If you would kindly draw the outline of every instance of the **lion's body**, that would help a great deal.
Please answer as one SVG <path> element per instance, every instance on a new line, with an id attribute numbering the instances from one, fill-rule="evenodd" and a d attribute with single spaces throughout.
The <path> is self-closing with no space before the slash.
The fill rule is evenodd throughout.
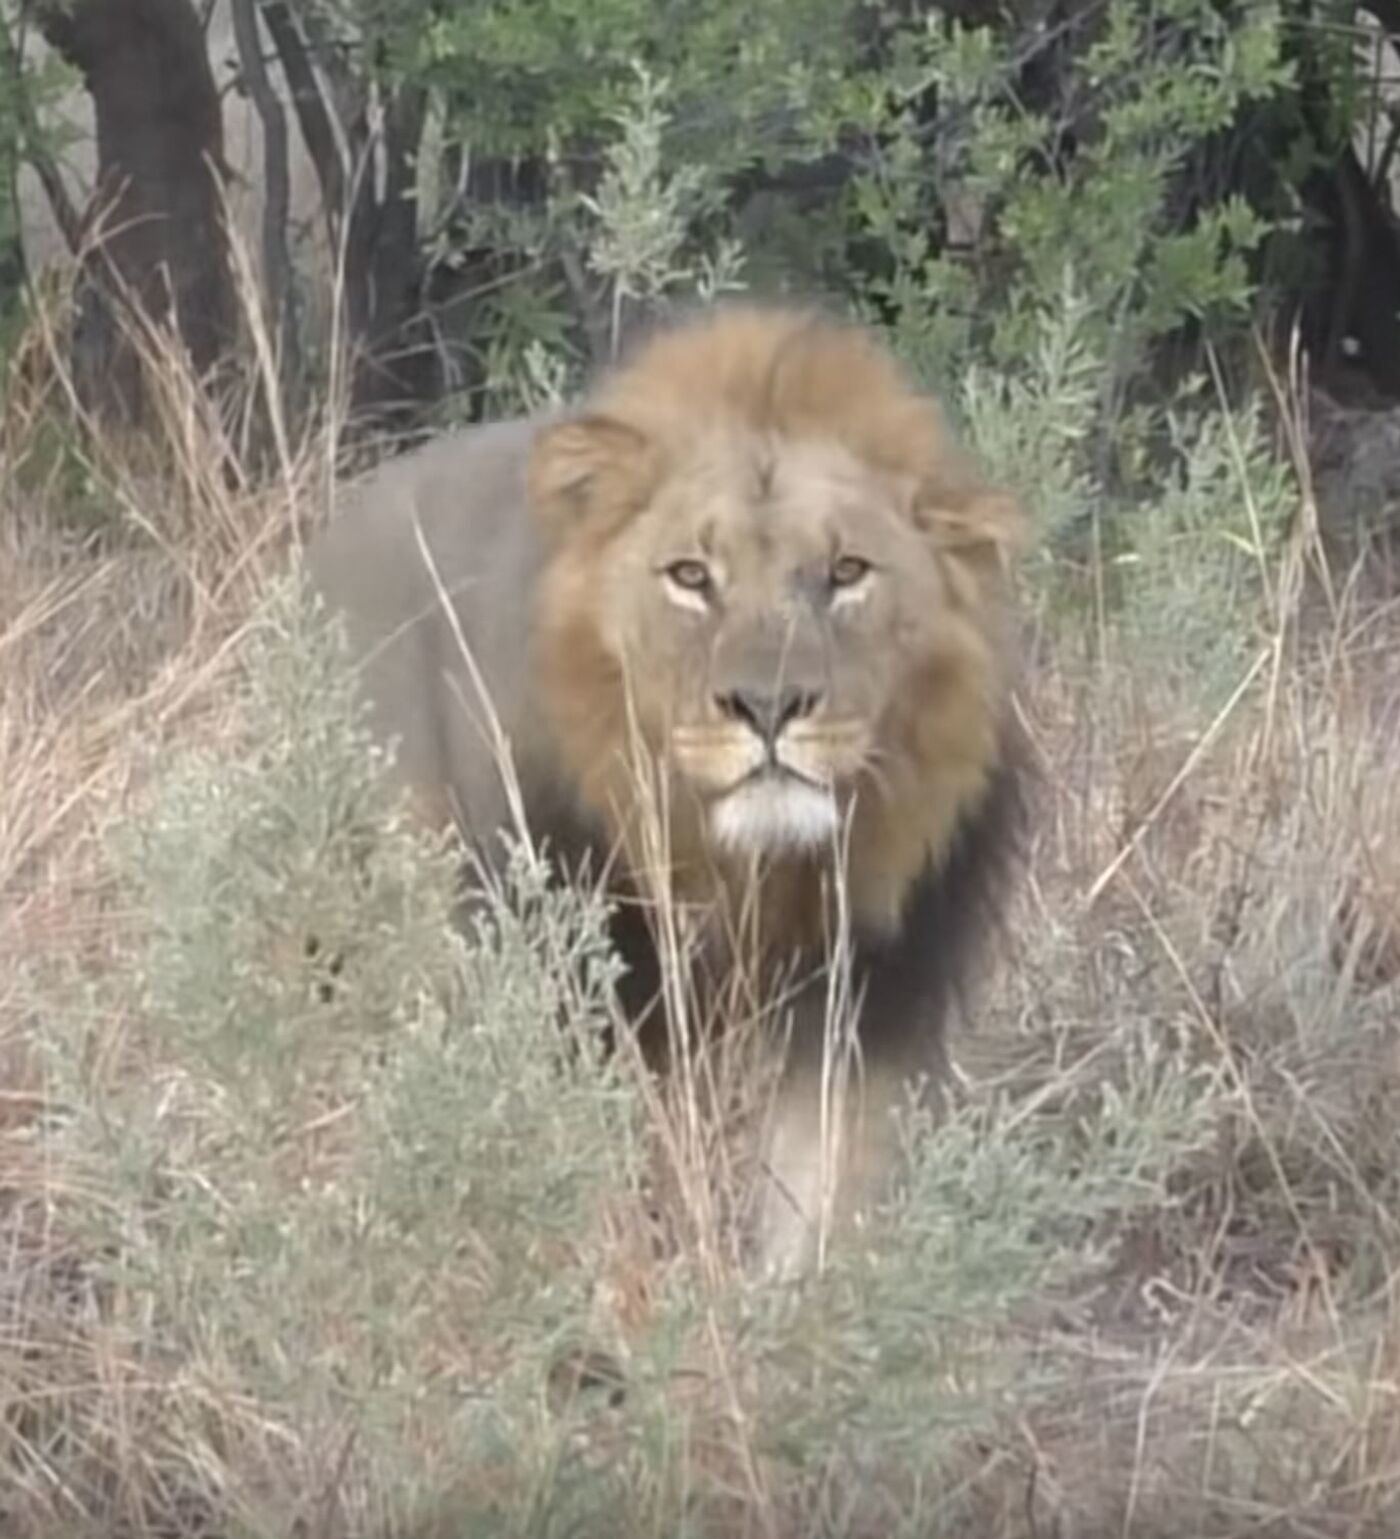
<path id="1" fill-rule="evenodd" d="M 461 647 L 464 640 L 486 684 L 499 722 L 520 757 L 528 757 L 531 731 L 544 712 L 528 666 L 531 619 L 528 598 L 538 581 L 544 544 L 524 509 L 523 466 L 535 423 L 512 422 L 456 431 L 386 465 L 352 490 L 331 527 L 312 546 L 308 564 L 315 582 L 342 610 L 352 650 L 362 658 L 362 681 L 373 724 L 383 738 L 399 737 L 398 772 L 438 817 L 450 809 L 467 829 L 488 831 L 506 825 L 507 798 L 491 750 L 492 735 Z M 454 612 L 449 615 L 438 600 L 436 576 L 454 593 Z M 417 521 L 434 566 L 420 557 L 413 528 Z"/>
<path id="2" fill-rule="evenodd" d="M 1004 563 L 1017 512 L 984 485 L 949 440 L 937 412 L 862 334 L 781 310 L 727 310 L 657 338 L 598 391 L 585 412 L 462 430 L 387 465 L 359 485 L 307 555 L 312 581 L 346 617 L 379 734 L 399 741 L 397 768 L 428 820 L 455 823 L 489 860 L 512 821 L 512 788 L 533 835 L 561 853 L 566 869 L 586 853 L 624 899 L 680 898 L 702 916 L 703 956 L 807 981 L 788 997 L 796 1063 L 769 1148 L 776 1182 L 763 1227 L 768 1258 L 786 1265 L 807 1252 L 814 1210 L 822 1022 L 830 1003 L 829 940 L 848 921 L 868 1128 L 847 1160 L 846 1209 L 888 1163 L 884 1115 L 911 1074 L 938 1075 L 947 1005 L 989 916 L 1015 823 L 1016 771 L 1008 749 L 1011 604 Z M 631 971 L 623 1002 L 635 1017 L 654 1015 L 657 957 L 636 904 L 622 905 L 617 940 Z M 657 800 L 665 809 L 665 842 L 655 841 Z"/>

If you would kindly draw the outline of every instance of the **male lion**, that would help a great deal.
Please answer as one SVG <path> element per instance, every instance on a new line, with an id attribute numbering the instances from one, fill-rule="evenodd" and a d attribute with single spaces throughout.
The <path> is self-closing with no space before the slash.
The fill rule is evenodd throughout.
<path id="1" fill-rule="evenodd" d="M 759 1244 L 770 1266 L 803 1265 L 831 1193 L 823 1177 L 823 1049 L 835 975 L 849 986 L 859 1052 L 834 1203 L 850 1216 L 888 1165 L 891 1116 L 910 1076 L 937 1079 L 945 1014 L 998 887 L 1018 802 L 1009 710 L 1012 613 L 1007 557 L 1021 526 L 1014 502 L 987 487 L 950 439 L 940 413 L 864 331 L 784 307 L 717 308 L 653 337 L 597 388 L 582 411 L 462 430 L 379 468 L 308 550 L 312 581 L 347 618 L 379 733 L 398 740 L 397 767 L 431 820 L 454 821 L 488 861 L 518 811 L 568 871 L 609 869 L 619 950 L 631 967 L 621 1003 L 636 1024 L 656 1030 L 660 970 L 644 903 L 663 896 L 698 920 L 696 979 L 741 965 L 774 996 L 781 977 L 791 1052 L 770 1133 Z M 662 806 L 666 838 L 647 837 Z M 497 751 L 509 742 L 513 789 Z"/>

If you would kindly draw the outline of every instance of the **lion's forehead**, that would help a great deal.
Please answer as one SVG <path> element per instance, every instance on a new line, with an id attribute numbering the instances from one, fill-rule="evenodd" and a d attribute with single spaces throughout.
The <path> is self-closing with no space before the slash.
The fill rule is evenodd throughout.
<path id="1" fill-rule="evenodd" d="M 840 443 L 817 440 L 774 440 L 740 436 L 702 439 L 685 447 L 653 500 L 648 534 L 657 539 L 688 539 L 709 552 L 726 545 L 749 560 L 814 559 L 843 537 L 886 538 L 894 532 L 900 492 L 888 476 L 866 465 Z"/>

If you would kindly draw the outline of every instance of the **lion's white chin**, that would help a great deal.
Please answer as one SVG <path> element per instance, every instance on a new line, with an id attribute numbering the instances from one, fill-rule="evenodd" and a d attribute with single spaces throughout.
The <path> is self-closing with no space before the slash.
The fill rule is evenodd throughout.
<path id="1" fill-rule="evenodd" d="M 739 853 L 775 853 L 809 848 L 829 842 L 837 832 L 839 817 L 835 798 L 829 790 L 792 777 L 765 778 L 743 784 L 714 803 L 710 813 L 711 834 L 718 846 Z"/>

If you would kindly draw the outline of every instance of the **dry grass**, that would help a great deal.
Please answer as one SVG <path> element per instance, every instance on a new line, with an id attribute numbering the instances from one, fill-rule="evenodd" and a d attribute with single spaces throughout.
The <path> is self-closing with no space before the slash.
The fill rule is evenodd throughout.
<path id="1" fill-rule="evenodd" d="M 1400 713 L 1393 684 L 1400 606 L 1348 582 L 1305 579 L 1317 545 L 1305 526 L 1289 551 L 1270 557 L 1274 609 L 1256 659 L 1212 716 L 1102 632 L 1086 662 L 1061 643 L 1040 648 L 1025 704 L 1043 770 L 1032 871 L 1013 914 L 1008 955 L 957 1054 L 969 1101 L 1005 1092 L 1021 1116 L 1072 1115 L 1087 1087 L 1113 1077 L 1126 1024 L 1141 1023 L 1216 1076 L 1211 1144 L 1172 1172 L 1173 1204 L 1133 1215 L 1092 1287 L 1026 1321 L 1026 1371 L 1049 1364 L 1054 1392 L 1004 1397 L 992 1433 L 958 1447 L 956 1492 L 901 1490 L 898 1469 L 881 1471 L 886 1493 L 837 1510 L 859 1479 L 833 1480 L 818 1509 L 747 1436 L 754 1370 L 719 1309 L 700 1308 L 667 1396 L 689 1429 L 684 1478 L 727 1496 L 718 1532 L 896 1532 L 965 1533 L 987 1539 L 1388 1535 L 1400 1531 L 1400 1150 L 1400 776 Z M 154 1078 L 164 1069 L 118 972 L 125 916 L 104 857 L 104 837 L 162 744 L 236 742 L 226 660 L 295 537 L 289 510 L 315 509 L 327 478 L 318 445 L 283 450 L 271 490 L 239 491 L 216 469 L 237 446 L 170 360 L 157 360 L 166 433 L 158 455 L 52 445 L 73 410 L 43 336 L 6 405 L 0 511 L 0 1468 L 0 1530 L 12 1534 L 369 1535 L 407 1531 L 352 1423 L 336 1406 L 261 1404 L 219 1352 L 165 1355 L 118 1281 L 102 1281 L 63 1220 L 83 1172 L 60 1165 L 40 1132 L 47 1099 L 17 965 L 76 957 L 99 980 L 110 969 L 111 1042 Z M 689 1220 L 658 1253 L 645 1212 L 609 1211 L 598 1242 L 599 1312 L 614 1343 L 644 1334 L 693 1247 L 716 1295 L 736 1279 L 709 1204 L 716 1147 L 682 1106 L 648 1105 L 669 1199 Z M 490 1469 L 460 1470 L 430 1404 L 411 1427 L 421 1512 L 448 1511 L 462 1481 L 489 1486 Z M 419 1335 L 424 1382 L 494 1346 L 437 1329 Z M 605 1408 L 588 1425 L 580 1458 L 625 1469 L 635 1453 Z M 87 542 L 73 533 L 74 468 L 89 456 L 78 500 L 132 535 Z M 573 1532 L 623 1532 L 617 1512 L 578 1523 Z"/>

